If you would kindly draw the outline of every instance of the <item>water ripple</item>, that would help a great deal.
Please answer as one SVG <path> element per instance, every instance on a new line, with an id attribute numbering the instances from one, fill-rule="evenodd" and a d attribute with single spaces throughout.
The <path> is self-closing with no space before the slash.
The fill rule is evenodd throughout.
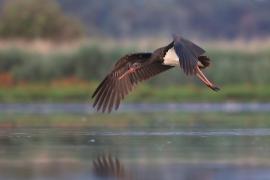
<path id="1" fill-rule="evenodd" d="M 270 136 L 270 129 L 229 129 L 227 130 L 219 130 L 215 131 L 211 130 L 207 131 L 183 131 L 155 132 L 138 131 L 134 132 L 107 132 L 91 133 L 87 135 L 106 136 L 200 136 L 204 137 L 215 136 Z"/>
<path id="2" fill-rule="evenodd" d="M 122 104 L 118 112 L 157 112 L 161 111 L 176 112 L 237 112 L 270 112 L 270 103 L 164 103 L 160 104 Z M 56 104 L 44 103 L 38 104 L 0 104 L 0 113 L 13 113 L 36 114 L 41 114 L 64 113 L 70 113 L 91 114 L 95 113 L 95 111 L 90 104 L 86 103 L 85 104 L 81 103 Z"/>
<path id="3" fill-rule="evenodd" d="M 53 134 L 56 136 L 112 136 L 131 137 L 135 137 L 142 136 L 140 137 L 161 136 L 173 136 L 208 137 L 215 137 L 238 136 L 270 136 L 270 129 L 260 128 L 254 129 L 236 129 L 202 130 L 189 130 L 167 131 L 96 131 L 88 130 L 90 131 L 84 130 L 85 131 L 79 130 L 80 131 L 72 130 L 68 130 L 60 129 L 62 130 L 53 131 L 49 129 L 44 129 L 34 130 L 28 129 L 22 130 L 21 128 L 19 132 L 15 130 L 11 132 L 12 131 L 4 131 L 0 133 L 0 137 L 5 136 L 23 137 L 36 136 L 42 135 Z"/>

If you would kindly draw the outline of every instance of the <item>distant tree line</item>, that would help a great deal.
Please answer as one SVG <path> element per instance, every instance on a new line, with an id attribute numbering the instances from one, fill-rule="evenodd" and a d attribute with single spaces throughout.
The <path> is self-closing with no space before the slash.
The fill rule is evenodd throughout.
<path id="1" fill-rule="evenodd" d="M 0 15 L 0 38 L 12 38 L 35 39 L 40 38 L 40 39 L 63 40 L 68 40 L 81 37 L 85 31 L 82 24 L 77 20 L 71 17 L 64 14 L 64 13 L 56 1 L 52 0 L 9 0 L 2 3 Z"/>
<path id="2" fill-rule="evenodd" d="M 197 36 L 201 38 L 235 38 L 242 37 L 247 39 L 257 37 L 264 37 L 270 35 L 270 0 L 205 0 L 202 1 L 196 0 L 110 0 L 96 1 L 98 0 L 58 0 L 64 10 L 78 17 L 87 25 L 89 35 L 95 35 L 100 34 L 114 37 L 147 36 L 152 36 L 169 35 L 173 32 L 179 33 L 188 36 Z"/>
<path id="3" fill-rule="evenodd" d="M 0 38 L 15 38 L 19 37 L 34 38 L 57 38 L 61 39 L 76 38 L 86 33 L 91 36 L 128 37 L 169 35 L 172 33 L 178 33 L 187 36 L 196 36 L 202 38 L 211 38 L 230 39 L 242 37 L 247 39 L 257 37 L 263 37 L 270 36 L 270 23 L 269 19 L 270 15 L 270 1 L 266 0 L 231 0 L 221 1 L 205 0 L 201 1 L 195 0 L 119 0 L 101 0 L 103 1 L 92 0 L 0 0 Z M 74 17 L 78 18 L 75 21 Z"/>

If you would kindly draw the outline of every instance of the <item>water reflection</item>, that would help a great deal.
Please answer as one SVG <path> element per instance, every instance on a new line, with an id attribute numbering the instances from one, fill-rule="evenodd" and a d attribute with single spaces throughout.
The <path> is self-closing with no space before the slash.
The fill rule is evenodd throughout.
<path id="1" fill-rule="evenodd" d="M 122 180 L 129 180 L 133 179 L 131 173 L 127 172 L 125 167 L 124 166 L 119 160 L 117 157 L 111 157 L 113 156 L 109 154 L 107 155 L 101 155 L 97 157 L 98 158 L 93 161 L 93 171 L 94 175 L 98 178 L 112 178 Z"/>
<path id="2" fill-rule="evenodd" d="M 200 113 L 191 112 L 115 113 L 108 115 L 95 114 L 87 115 L 83 113 L 51 113 L 44 115 L 35 111 L 30 114 L 5 112 L 0 112 L 0 180 L 26 179 L 31 180 L 42 179 L 73 180 L 106 179 L 173 180 L 177 179 L 186 180 L 259 180 L 270 179 L 270 161 L 269 157 L 270 147 L 270 117 L 268 112 L 253 113 L 231 112 Z"/>
<path id="3" fill-rule="evenodd" d="M 172 131 L 161 132 L 157 129 L 153 129 L 148 133 L 149 129 L 141 129 L 141 133 L 130 129 L 125 131 L 125 133 L 95 131 L 91 129 L 31 129 L 33 128 L 23 129 L 19 128 L 6 131 L 0 133 L 0 179 L 34 179 L 78 179 L 82 180 L 91 179 L 117 179 L 162 180 L 166 179 L 199 180 L 225 179 L 236 180 L 257 180 L 270 178 L 270 161 L 269 157 L 270 147 L 270 129 L 240 129 L 204 130 L 180 129 Z"/>
<path id="4" fill-rule="evenodd" d="M 194 168 L 190 167 L 188 169 L 184 169 L 187 167 L 166 167 L 162 170 L 163 169 L 157 168 L 156 170 L 152 168 L 148 168 L 144 165 L 136 168 L 136 165 L 133 165 L 133 171 L 127 170 L 127 168 L 117 157 L 113 157 L 113 156 L 109 154 L 107 155 L 102 155 L 97 157 L 93 162 L 93 173 L 96 179 L 101 179 L 130 180 L 138 180 L 165 179 L 172 179 L 195 180 L 213 180 L 215 176 L 215 171 L 211 168 L 209 169 L 201 167 Z M 175 172 L 169 172 L 171 171 L 177 171 Z"/>

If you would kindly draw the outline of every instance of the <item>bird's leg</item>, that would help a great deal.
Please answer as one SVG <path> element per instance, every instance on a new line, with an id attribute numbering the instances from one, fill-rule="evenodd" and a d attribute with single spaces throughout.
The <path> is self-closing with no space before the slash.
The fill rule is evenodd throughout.
<path id="1" fill-rule="evenodd" d="M 213 90 L 216 91 L 221 90 L 219 88 L 209 81 L 200 69 L 198 65 L 196 68 L 197 74 L 196 74 L 198 78 L 204 82 L 205 84 L 206 85 Z"/>

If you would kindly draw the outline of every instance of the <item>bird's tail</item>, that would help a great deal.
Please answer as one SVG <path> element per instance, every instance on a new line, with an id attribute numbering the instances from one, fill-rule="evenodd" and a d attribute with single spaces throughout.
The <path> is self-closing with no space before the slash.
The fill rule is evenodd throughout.
<path id="1" fill-rule="evenodd" d="M 199 68 L 202 69 L 203 69 L 209 66 L 210 65 L 210 61 L 209 57 L 205 56 L 199 56 L 198 58 L 199 64 Z"/>

